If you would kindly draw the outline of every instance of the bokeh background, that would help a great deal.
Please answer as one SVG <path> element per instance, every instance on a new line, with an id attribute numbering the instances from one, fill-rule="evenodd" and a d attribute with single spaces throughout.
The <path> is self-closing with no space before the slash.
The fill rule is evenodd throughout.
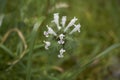
<path id="1" fill-rule="evenodd" d="M 0 0 L 0 80 L 27 80 L 26 77 L 29 73 L 28 64 L 30 67 L 31 76 L 31 80 L 120 80 L 120 24 L 120 0 Z M 75 15 L 79 20 L 77 22 L 81 24 L 81 33 L 75 33 L 72 39 L 68 45 L 70 47 L 66 53 L 64 58 L 60 59 L 56 56 L 57 53 L 55 49 L 47 51 L 45 50 L 43 44 L 43 40 L 45 39 L 43 35 L 43 31 L 46 30 L 46 24 L 49 24 L 52 19 L 53 21 L 53 14 L 57 12 L 61 16 L 66 15 L 69 22 Z M 31 35 L 34 27 L 34 24 L 40 20 L 41 24 L 35 35 Z M 33 39 L 36 34 L 34 48 L 30 59 L 29 54 L 31 50 L 31 43 L 33 43 L 31 39 Z M 29 61 L 31 64 L 30 66 Z"/>

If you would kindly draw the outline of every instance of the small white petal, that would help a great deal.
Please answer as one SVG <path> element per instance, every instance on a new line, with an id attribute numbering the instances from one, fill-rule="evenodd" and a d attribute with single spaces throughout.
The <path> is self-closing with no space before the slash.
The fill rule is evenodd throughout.
<path id="1" fill-rule="evenodd" d="M 48 47 L 52 44 L 48 41 L 43 41 L 45 44 L 45 49 L 48 50 L 49 48 Z"/>
<path id="2" fill-rule="evenodd" d="M 62 19 L 62 23 L 61 21 L 62 27 L 65 27 L 66 20 L 66 16 L 63 16 Z"/>
<path id="3" fill-rule="evenodd" d="M 78 20 L 75 16 L 69 23 L 65 29 L 64 32 L 66 32 L 67 31 L 69 27 L 73 26 L 74 24 L 77 20 Z"/>
<path id="4" fill-rule="evenodd" d="M 49 33 L 45 31 L 44 30 L 44 35 L 47 37 L 49 37 Z"/>
<path id="5" fill-rule="evenodd" d="M 67 51 L 63 49 L 63 48 L 61 49 L 60 50 L 60 55 L 61 55 L 65 52 Z"/>
<path id="6" fill-rule="evenodd" d="M 48 33 L 53 35 L 56 36 L 57 35 L 52 28 L 47 25 L 48 31 Z"/>
<path id="7" fill-rule="evenodd" d="M 58 58 L 63 58 L 64 57 L 63 54 L 65 51 L 63 48 L 61 49 L 60 50 L 60 55 L 59 53 Z"/>
<path id="8" fill-rule="evenodd" d="M 59 40 L 58 43 L 59 44 L 64 44 L 64 41 L 63 40 Z"/>
<path id="9" fill-rule="evenodd" d="M 60 34 L 59 37 L 60 41 L 59 39 L 58 44 L 64 44 L 64 40 L 63 40 L 65 36 L 64 34 Z"/>
<path id="10" fill-rule="evenodd" d="M 68 34 L 71 34 L 77 31 L 80 32 L 80 29 L 81 25 L 79 24 L 77 25 L 73 25 L 76 27 Z"/>
<path id="11" fill-rule="evenodd" d="M 59 36 L 60 40 L 64 40 L 62 39 L 66 36 L 64 34 L 60 34 Z"/>
<path id="12" fill-rule="evenodd" d="M 58 57 L 59 58 L 63 58 L 64 56 L 59 54 Z"/>
<path id="13" fill-rule="evenodd" d="M 62 29 L 61 28 L 59 25 L 59 13 L 54 13 L 54 20 L 51 22 L 55 22 L 55 23 L 57 26 L 58 30 Z"/>

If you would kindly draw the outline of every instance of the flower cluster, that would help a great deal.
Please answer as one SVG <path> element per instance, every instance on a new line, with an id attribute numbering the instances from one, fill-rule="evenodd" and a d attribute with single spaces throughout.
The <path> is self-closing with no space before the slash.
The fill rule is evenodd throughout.
<path id="1" fill-rule="evenodd" d="M 59 31 L 55 32 L 50 26 L 46 25 L 47 29 L 47 31 L 44 31 L 45 38 L 46 36 L 47 38 L 51 35 L 59 38 L 57 41 L 58 44 L 60 45 L 64 45 L 65 43 L 65 37 L 67 36 L 64 34 L 68 32 L 69 35 L 73 34 L 75 32 L 80 32 L 80 29 L 81 25 L 79 24 L 75 24 L 75 23 L 78 19 L 75 17 L 69 22 L 67 26 L 66 25 L 66 21 L 67 17 L 66 16 L 62 16 L 61 23 L 59 23 L 59 19 L 60 21 L 59 17 L 59 13 L 54 13 L 53 17 L 54 15 L 54 20 L 51 21 L 51 22 L 56 24 L 58 30 Z M 66 50 L 62 47 L 59 51 L 58 57 L 61 58 L 63 58 L 65 56 L 62 54 L 66 52 Z M 51 45 L 51 42 L 49 41 L 43 41 L 45 44 L 45 49 L 48 50 Z M 69 33 L 68 30 L 70 27 L 73 28 Z M 60 34 L 56 33 L 58 32 L 60 32 Z"/>

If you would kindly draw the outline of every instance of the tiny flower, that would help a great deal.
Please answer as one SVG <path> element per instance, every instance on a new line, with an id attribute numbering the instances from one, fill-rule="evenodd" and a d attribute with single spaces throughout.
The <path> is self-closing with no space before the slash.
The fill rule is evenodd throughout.
<path id="1" fill-rule="evenodd" d="M 47 25 L 48 30 L 48 34 L 51 34 L 55 36 L 57 35 L 52 28 Z"/>
<path id="2" fill-rule="evenodd" d="M 58 57 L 59 58 L 63 58 L 64 56 L 59 54 Z"/>
<path id="3" fill-rule="evenodd" d="M 64 39 L 65 35 L 61 34 L 59 36 L 60 41 L 59 39 L 58 44 L 64 44 L 63 37 Z"/>
<path id="4" fill-rule="evenodd" d="M 65 33 L 67 31 L 69 27 L 73 26 L 74 24 L 78 19 L 75 17 L 74 17 L 67 26 L 64 31 Z"/>
<path id="5" fill-rule="evenodd" d="M 64 41 L 63 40 L 59 40 L 58 43 L 59 44 L 64 44 Z"/>
<path id="6" fill-rule="evenodd" d="M 62 23 L 61 21 L 62 27 L 65 27 L 66 20 L 66 16 L 63 16 L 62 19 Z"/>
<path id="7" fill-rule="evenodd" d="M 59 58 L 63 58 L 64 56 L 59 54 L 58 57 Z"/>
<path id="8" fill-rule="evenodd" d="M 76 27 L 68 34 L 71 34 L 77 31 L 80 32 L 80 29 L 81 25 L 79 24 L 77 25 L 73 25 Z"/>
<path id="9" fill-rule="evenodd" d="M 65 51 L 62 47 L 62 49 L 60 49 L 60 54 L 58 56 L 59 58 L 63 58 L 64 57 L 63 54 L 66 50 Z"/>
<path id="10" fill-rule="evenodd" d="M 46 31 L 44 31 L 44 35 L 47 37 L 49 37 L 49 33 Z"/>
<path id="11" fill-rule="evenodd" d="M 60 34 L 59 36 L 60 40 L 64 40 L 63 39 L 65 36 L 66 35 Z"/>
<path id="12" fill-rule="evenodd" d="M 59 13 L 54 13 L 54 20 L 51 22 L 55 22 L 55 23 L 57 26 L 58 30 L 62 29 L 61 28 L 59 25 Z"/>
<path id="13" fill-rule="evenodd" d="M 52 44 L 48 41 L 43 41 L 45 44 L 45 49 L 48 50 L 49 48 L 48 47 Z"/>

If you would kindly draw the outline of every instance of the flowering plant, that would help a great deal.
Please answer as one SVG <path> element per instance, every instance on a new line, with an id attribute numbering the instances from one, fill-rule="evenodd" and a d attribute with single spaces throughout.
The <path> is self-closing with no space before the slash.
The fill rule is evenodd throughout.
<path id="1" fill-rule="evenodd" d="M 62 46 L 59 50 L 60 55 L 59 53 L 58 56 L 59 58 L 63 58 L 64 57 L 63 54 L 64 53 L 67 51 L 64 49 L 64 45 L 66 42 L 65 38 L 66 40 L 66 34 L 70 35 L 74 33 L 75 32 L 80 32 L 80 29 L 81 25 L 79 24 L 75 24 L 75 23 L 78 19 L 75 17 L 69 22 L 67 26 L 66 25 L 66 21 L 67 17 L 66 16 L 62 16 L 61 22 L 59 24 L 59 13 L 54 13 L 54 20 L 51 21 L 51 22 L 56 24 L 57 28 L 57 31 L 56 31 L 51 27 L 47 25 L 46 26 L 48 30 L 43 32 L 45 33 L 44 34 L 46 38 L 50 37 L 51 36 L 55 37 L 57 41 L 58 44 Z M 51 45 L 52 45 L 50 41 L 46 40 L 48 41 L 43 41 L 45 44 L 45 49 L 48 50 Z M 71 31 L 67 31 L 71 28 L 73 29 Z"/>

